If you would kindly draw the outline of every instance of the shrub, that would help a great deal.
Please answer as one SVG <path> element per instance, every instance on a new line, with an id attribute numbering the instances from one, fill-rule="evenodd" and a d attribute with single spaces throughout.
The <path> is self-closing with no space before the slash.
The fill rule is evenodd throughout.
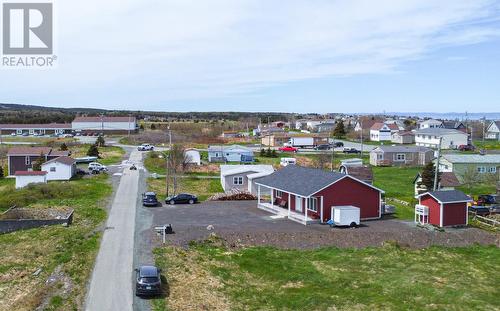
<path id="1" fill-rule="evenodd" d="M 68 149 L 68 145 L 67 147 L 66 143 L 63 142 L 60 146 L 59 150 L 63 151 L 67 151 Z"/>
<path id="2" fill-rule="evenodd" d="M 95 144 L 94 144 L 90 146 L 87 152 L 87 156 L 92 156 L 100 158 L 99 153 L 98 146 Z"/>

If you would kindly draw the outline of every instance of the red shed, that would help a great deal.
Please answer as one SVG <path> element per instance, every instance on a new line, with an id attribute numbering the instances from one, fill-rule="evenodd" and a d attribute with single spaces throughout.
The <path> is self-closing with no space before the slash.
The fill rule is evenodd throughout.
<path id="1" fill-rule="evenodd" d="M 425 221 L 438 227 L 452 226 L 467 225 L 468 219 L 467 203 L 473 200 L 462 192 L 457 190 L 450 190 L 448 191 L 434 191 L 421 194 L 417 197 L 419 200 L 419 205 L 424 206 L 428 208 L 428 217 Z"/>
<path id="2" fill-rule="evenodd" d="M 287 217 L 304 224 L 311 222 L 327 222 L 331 216 L 331 207 L 340 206 L 354 206 L 360 208 L 361 220 L 376 219 L 382 216 L 381 195 L 383 191 L 352 176 L 337 172 L 330 172 L 318 169 L 308 168 L 295 165 L 289 165 L 284 168 L 257 180 L 258 192 L 258 207 L 264 210 Z M 270 195 L 270 200 L 262 200 L 262 194 Z"/>

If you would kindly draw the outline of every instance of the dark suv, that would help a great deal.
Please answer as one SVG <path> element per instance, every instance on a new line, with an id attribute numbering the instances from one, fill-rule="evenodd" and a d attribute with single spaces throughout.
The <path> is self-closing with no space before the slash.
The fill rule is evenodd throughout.
<path id="1" fill-rule="evenodd" d="M 148 207 L 155 207 L 159 205 L 159 202 L 155 193 L 153 192 L 147 192 L 142 195 L 143 206 Z"/>
<path id="2" fill-rule="evenodd" d="M 136 296 L 145 296 L 158 295 L 162 293 L 161 286 L 161 269 L 154 266 L 141 266 L 139 269 L 135 269 L 136 273 L 136 287 L 135 292 Z"/>

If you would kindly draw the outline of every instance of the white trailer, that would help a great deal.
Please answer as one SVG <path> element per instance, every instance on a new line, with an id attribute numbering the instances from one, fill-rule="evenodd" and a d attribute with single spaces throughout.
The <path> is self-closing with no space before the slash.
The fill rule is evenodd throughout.
<path id="1" fill-rule="evenodd" d="M 360 209 L 356 207 L 352 206 L 331 206 L 331 219 L 330 224 L 337 226 L 347 226 L 354 227 L 359 226 L 360 222 Z"/>
<path id="2" fill-rule="evenodd" d="M 299 148 L 310 148 L 315 147 L 315 141 L 314 137 L 292 137 L 289 139 L 288 146 L 291 146 Z"/>

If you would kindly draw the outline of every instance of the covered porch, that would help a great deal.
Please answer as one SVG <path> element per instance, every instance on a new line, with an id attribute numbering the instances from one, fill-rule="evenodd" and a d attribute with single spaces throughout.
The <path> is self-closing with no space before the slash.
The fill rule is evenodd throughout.
<path id="1" fill-rule="evenodd" d="M 258 208 L 277 215 L 287 218 L 291 220 L 305 225 L 313 223 L 319 223 L 323 217 L 323 197 L 305 196 L 294 194 L 282 190 L 264 186 L 259 184 L 257 187 Z M 292 211 L 292 196 L 295 200 L 296 205 Z M 277 192 L 281 194 L 280 198 L 276 196 Z M 265 193 L 270 193 L 270 195 L 263 195 L 265 189 Z M 317 217 L 311 217 L 311 214 L 319 216 Z M 297 202 L 305 202 L 299 204 Z"/>

